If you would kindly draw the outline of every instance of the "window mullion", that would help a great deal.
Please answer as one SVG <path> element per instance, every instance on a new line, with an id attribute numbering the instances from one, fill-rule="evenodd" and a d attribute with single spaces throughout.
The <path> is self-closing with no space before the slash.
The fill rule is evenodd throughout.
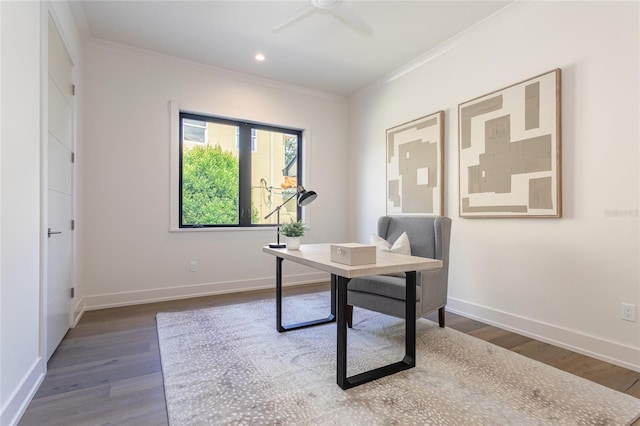
<path id="1" fill-rule="evenodd" d="M 240 226 L 251 226 L 251 125 L 244 123 L 239 125 L 239 197 L 240 219 Z"/>
<path id="2" fill-rule="evenodd" d="M 297 173 L 296 171 L 297 177 L 297 181 L 298 185 L 303 185 L 303 175 L 302 170 L 303 166 L 302 135 L 301 131 L 294 132 L 297 136 Z M 298 220 L 302 220 L 302 208 L 299 206 L 297 206 L 296 213 Z"/>

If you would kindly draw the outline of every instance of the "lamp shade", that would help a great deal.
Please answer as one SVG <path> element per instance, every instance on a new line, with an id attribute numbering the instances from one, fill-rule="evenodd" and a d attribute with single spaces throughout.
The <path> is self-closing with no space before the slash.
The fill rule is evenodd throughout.
<path id="1" fill-rule="evenodd" d="M 304 187 L 299 186 L 298 190 L 299 194 L 297 202 L 298 206 L 303 207 L 309 204 L 317 198 L 317 193 L 314 191 L 308 191 L 303 188 Z"/>

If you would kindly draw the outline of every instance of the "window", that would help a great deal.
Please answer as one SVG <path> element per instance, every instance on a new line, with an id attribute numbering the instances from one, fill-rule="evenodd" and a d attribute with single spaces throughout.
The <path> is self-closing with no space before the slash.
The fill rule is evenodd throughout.
<path id="1" fill-rule="evenodd" d="M 254 152 L 256 151 L 257 147 L 256 143 L 257 137 L 256 129 L 252 127 L 251 132 L 251 151 Z M 239 129 L 236 129 L 236 134 L 235 145 L 236 149 L 239 149 Z"/>
<path id="2" fill-rule="evenodd" d="M 299 219 L 301 212 L 295 197 L 297 186 L 302 184 L 299 178 L 302 174 L 301 161 L 302 131 L 274 126 L 180 112 L 179 117 L 179 159 L 179 208 L 180 228 L 246 226 L 260 226 L 277 224 L 277 215 L 264 218 L 281 204 L 291 198 L 280 211 L 280 223 Z"/>
<path id="3" fill-rule="evenodd" d="M 184 141 L 194 143 L 205 144 L 207 143 L 206 122 L 202 121 L 188 119 L 184 119 L 182 123 L 182 132 Z"/>

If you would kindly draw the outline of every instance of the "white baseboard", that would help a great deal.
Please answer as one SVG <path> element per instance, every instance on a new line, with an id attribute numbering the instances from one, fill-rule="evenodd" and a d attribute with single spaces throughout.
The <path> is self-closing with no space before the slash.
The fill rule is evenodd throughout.
<path id="1" fill-rule="evenodd" d="M 115 307 L 150 303 L 221 294 L 233 293 L 267 289 L 275 289 L 274 277 L 260 279 L 222 282 L 179 286 L 146 290 L 114 293 L 85 296 L 78 305 L 82 307 L 79 316 L 86 310 L 92 310 Z M 283 276 L 283 287 L 316 283 L 330 280 L 328 274 L 321 272 L 304 274 Z"/>
<path id="2" fill-rule="evenodd" d="M 17 425 L 44 379 L 46 372 L 43 366 L 42 358 L 37 358 L 29 370 L 20 383 L 12 393 L 5 404 L 0 409 L 0 425 L 5 426 L 12 426 Z"/>
<path id="3" fill-rule="evenodd" d="M 575 352 L 632 370 L 640 372 L 640 348 L 632 347 L 575 331 L 523 317 L 449 297 L 447 303 L 446 310 L 491 325 Z"/>

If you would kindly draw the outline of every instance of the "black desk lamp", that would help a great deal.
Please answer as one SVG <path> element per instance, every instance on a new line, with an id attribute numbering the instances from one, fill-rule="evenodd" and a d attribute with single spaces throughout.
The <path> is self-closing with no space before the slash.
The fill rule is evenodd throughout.
<path id="1" fill-rule="evenodd" d="M 281 204 L 274 209 L 274 210 L 264 217 L 265 220 L 275 213 L 277 213 L 277 242 L 268 244 L 270 248 L 286 248 L 286 243 L 280 243 L 279 233 L 280 221 L 280 209 L 288 202 L 295 197 L 297 197 L 297 206 L 303 207 L 309 204 L 318 197 L 315 191 L 307 191 L 302 185 L 298 185 L 295 193 Z"/>

